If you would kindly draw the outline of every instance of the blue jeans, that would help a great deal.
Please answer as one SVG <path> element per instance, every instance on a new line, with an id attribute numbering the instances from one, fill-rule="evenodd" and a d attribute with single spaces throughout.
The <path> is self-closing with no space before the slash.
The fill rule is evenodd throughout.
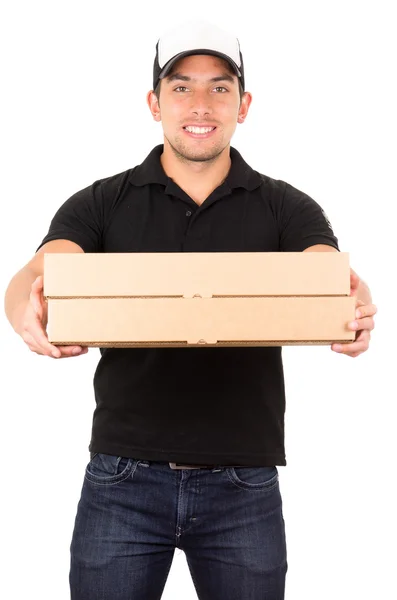
<path id="1" fill-rule="evenodd" d="M 277 467 L 230 467 L 222 466 L 206 469 L 191 469 L 173 470 L 168 463 L 127 458 L 96 453 L 87 465 L 70 548 L 71 564 L 69 577 L 72 600 L 156 600 L 161 599 L 176 548 L 184 550 L 194 585 L 200 600 L 283 600 L 287 567 L 285 531 Z"/>

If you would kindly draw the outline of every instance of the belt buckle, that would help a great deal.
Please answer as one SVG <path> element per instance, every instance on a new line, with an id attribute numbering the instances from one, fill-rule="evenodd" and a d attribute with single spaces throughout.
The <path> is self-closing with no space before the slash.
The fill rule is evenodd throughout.
<path id="1" fill-rule="evenodd" d="M 170 468 L 175 470 L 186 469 L 190 469 L 205 468 L 201 466 L 185 465 L 178 463 L 172 462 L 167 463 L 169 464 Z"/>

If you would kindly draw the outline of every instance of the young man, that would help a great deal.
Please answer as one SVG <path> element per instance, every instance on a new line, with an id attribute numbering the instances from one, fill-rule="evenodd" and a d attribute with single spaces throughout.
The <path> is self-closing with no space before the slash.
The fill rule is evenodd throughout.
<path id="1" fill-rule="evenodd" d="M 72 600 L 150 600 L 161 598 L 176 547 L 183 549 L 200 600 L 283 599 L 287 566 L 285 533 L 277 466 L 286 464 L 284 445 L 284 384 L 281 347 L 230 348 L 103 348 L 94 379 L 96 403 L 90 447 L 91 459 L 87 466 L 71 544 L 70 588 Z M 33 352 L 60 357 L 74 355 L 72 347 L 54 347 L 46 337 L 47 312 L 42 293 L 43 252 L 256 252 L 338 251 L 338 242 L 322 209 L 313 199 L 289 185 L 254 171 L 229 144 L 238 123 L 245 122 L 251 102 L 251 94 L 245 90 L 244 69 L 238 39 L 208 23 L 193 22 L 164 35 L 157 44 L 152 89 L 146 98 L 153 118 L 162 123 L 164 139 L 139 166 L 100 181 L 74 195 L 59 208 L 35 256 L 12 280 L 6 294 L 6 311 L 12 325 Z M 331 348 L 353 357 L 367 350 L 375 312 L 367 286 L 352 272 L 351 291 L 357 298 L 357 320 L 349 326 L 357 331 L 355 342 Z"/>

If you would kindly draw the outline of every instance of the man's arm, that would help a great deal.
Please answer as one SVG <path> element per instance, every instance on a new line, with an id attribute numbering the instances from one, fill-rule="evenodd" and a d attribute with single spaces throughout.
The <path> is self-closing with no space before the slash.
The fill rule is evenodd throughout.
<path id="1" fill-rule="evenodd" d="M 52 252 L 56 253 L 75 252 L 83 252 L 83 249 L 75 243 L 69 240 L 59 239 L 46 243 L 20 271 L 14 275 L 9 284 L 6 291 L 4 301 L 4 307 L 6 315 L 10 323 L 16 332 L 20 334 L 22 330 L 22 318 L 29 301 L 31 290 L 31 286 L 38 276 L 44 276 L 44 254 Z"/>
<path id="2" fill-rule="evenodd" d="M 334 344 L 331 346 L 332 350 L 346 354 L 354 358 L 369 348 L 370 331 L 374 329 L 375 324 L 373 318 L 377 311 L 377 307 L 372 302 L 372 297 L 368 286 L 351 268 L 350 283 L 351 290 L 349 295 L 356 296 L 356 320 L 348 324 L 349 328 L 357 331 L 355 342 L 343 344 Z M 319 244 L 306 248 L 303 252 L 338 252 L 337 249 L 331 246 Z"/>
<path id="3" fill-rule="evenodd" d="M 77 346 L 56 346 L 49 343 L 46 331 L 47 321 L 47 304 L 43 295 L 44 254 L 52 252 L 58 253 L 73 252 L 85 252 L 78 244 L 66 239 L 57 239 L 45 243 L 34 256 L 11 280 L 6 291 L 4 305 L 6 315 L 15 332 L 20 335 L 31 351 L 56 358 L 74 356 L 73 349 L 78 348 L 80 353 L 86 353 L 88 349 Z"/>

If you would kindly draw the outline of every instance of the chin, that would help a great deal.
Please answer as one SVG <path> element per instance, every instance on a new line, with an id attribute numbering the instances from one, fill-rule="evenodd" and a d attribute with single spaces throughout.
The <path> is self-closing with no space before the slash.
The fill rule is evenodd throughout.
<path id="1" fill-rule="evenodd" d="M 184 159 L 194 162 L 203 162 L 210 161 L 215 159 L 224 151 L 228 144 L 224 145 L 217 144 L 216 146 L 199 148 L 199 147 L 190 146 L 186 144 L 181 144 L 177 142 L 174 144 L 170 144 L 175 153 Z"/>
<path id="2" fill-rule="evenodd" d="M 199 152 L 191 151 L 192 152 L 180 153 L 182 157 L 193 162 L 204 162 L 211 161 L 218 157 L 222 152 L 224 150 L 218 150 L 213 149 L 212 151 Z"/>

